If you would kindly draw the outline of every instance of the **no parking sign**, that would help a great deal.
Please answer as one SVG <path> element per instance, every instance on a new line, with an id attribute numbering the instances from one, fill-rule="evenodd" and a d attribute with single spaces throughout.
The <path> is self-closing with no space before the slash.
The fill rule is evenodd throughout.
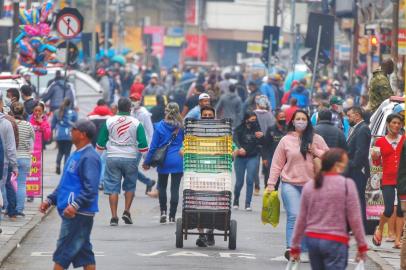
<path id="1" fill-rule="evenodd" d="M 57 31 L 62 38 L 67 39 L 71 39 L 77 36 L 83 29 L 83 17 L 77 9 L 73 8 L 64 8 L 57 14 L 56 21 L 56 27 Z"/>

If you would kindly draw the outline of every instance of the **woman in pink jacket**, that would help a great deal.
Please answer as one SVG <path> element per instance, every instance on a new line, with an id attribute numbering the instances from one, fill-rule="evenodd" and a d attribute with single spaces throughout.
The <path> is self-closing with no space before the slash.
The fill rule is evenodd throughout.
<path id="1" fill-rule="evenodd" d="M 34 129 L 35 133 L 35 137 L 34 148 L 39 146 L 40 145 L 42 149 L 42 147 L 44 142 L 49 141 L 51 138 L 51 128 L 46 115 L 44 114 L 45 108 L 44 104 L 42 102 L 38 102 L 36 106 L 34 108 L 33 113 L 30 119 L 30 122 Z"/>
<path id="2" fill-rule="evenodd" d="M 304 110 L 299 110 L 294 113 L 288 127 L 288 134 L 283 137 L 276 148 L 272 161 L 268 183 L 268 190 L 273 191 L 280 176 L 281 182 L 281 197 L 287 214 L 286 233 L 286 244 L 287 248 L 285 252 L 285 256 L 288 260 L 290 255 L 291 240 L 296 218 L 298 214 L 300 206 L 300 200 L 303 186 L 308 182 L 314 179 L 315 175 L 314 162 L 315 157 L 321 158 L 324 153 L 329 148 L 322 137 L 314 133 L 308 114 Z M 302 249 L 306 251 L 306 245 L 302 245 Z"/>
<path id="3" fill-rule="evenodd" d="M 365 260 L 368 248 L 366 243 L 364 229 L 360 212 L 360 203 L 356 187 L 354 181 L 341 175 L 345 170 L 348 163 L 348 156 L 344 150 L 336 148 L 332 148 L 323 155 L 321 172 L 316 176 L 315 181 L 308 182 L 303 188 L 299 215 L 297 219 L 291 245 L 291 257 L 295 260 L 300 259 L 300 243 L 303 236 L 307 245 L 312 269 L 326 269 L 342 270 L 346 269 L 348 261 L 348 253 L 349 239 L 348 226 L 350 226 L 358 245 L 357 261 L 361 260 Z"/>

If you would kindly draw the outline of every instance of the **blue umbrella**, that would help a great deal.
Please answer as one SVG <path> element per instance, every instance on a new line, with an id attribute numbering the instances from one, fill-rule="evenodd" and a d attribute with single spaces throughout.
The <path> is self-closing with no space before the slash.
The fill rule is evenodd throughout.
<path id="1" fill-rule="evenodd" d="M 306 71 L 296 71 L 294 72 L 289 72 L 285 80 L 284 87 L 285 92 L 289 91 L 291 87 L 292 82 L 295 80 L 300 80 L 306 77 L 307 73 Z"/>
<path id="2" fill-rule="evenodd" d="M 126 61 L 124 57 L 125 56 L 119 55 L 114 55 L 116 56 L 112 57 L 111 61 L 114 63 L 119 63 L 121 65 L 125 65 Z"/>

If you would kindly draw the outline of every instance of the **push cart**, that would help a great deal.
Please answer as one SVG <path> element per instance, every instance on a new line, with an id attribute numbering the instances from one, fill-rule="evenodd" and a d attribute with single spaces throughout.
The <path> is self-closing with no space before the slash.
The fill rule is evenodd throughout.
<path id="1" fill-rule="evenodd" d="M 237 222 L 231 219 L 232 187 L 232 155 L 231 120 L 227 119 L 223 120 L 200 120 L 186 119 L 185 124 L 184 157 L 183 204 L 182 217 L 177 219 L 176 224 L 176 248 L 183 248 L 183 241 L 188 239 L 188 235 L 198 235 L 203 234 L 208 235 L 208 233 L 199 232 L 198 229 L 206 229 L 213 230 L 212 235 L 224 237 L 224 241 L 228 241 L 228 247 L 232 250 L 236 249 L 237 227 Z"/>

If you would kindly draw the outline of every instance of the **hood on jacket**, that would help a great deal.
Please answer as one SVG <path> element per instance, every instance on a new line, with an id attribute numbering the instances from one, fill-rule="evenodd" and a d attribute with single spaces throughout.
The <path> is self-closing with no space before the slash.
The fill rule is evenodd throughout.
<path id="1" fill-rule="evenodd" d="M 303 86 L 300 85 L 296 87 L 293 91 L 293 92 L 300 93 L 304 92 L 304 91 L 307 89 Z"/>
<path id="2" fill-rule="evenodd" d="M 164 121 L 166 120 L 161 120 L 161 121 L 154 124 L 154 129 L 161 132 L 166 133 L 172 133 L 174 131 L 176 127 L 173 125 L 166 122 Z"/>
<path id="3" fill-rule="evenodd" d="M 113 115 L 109 107 L 107 106 L 101 105 L 103 106 L 96 106 L 93 111 L 89 113 L 89 116 L 94 115 L 106 116 L 110 116 Z"/>

